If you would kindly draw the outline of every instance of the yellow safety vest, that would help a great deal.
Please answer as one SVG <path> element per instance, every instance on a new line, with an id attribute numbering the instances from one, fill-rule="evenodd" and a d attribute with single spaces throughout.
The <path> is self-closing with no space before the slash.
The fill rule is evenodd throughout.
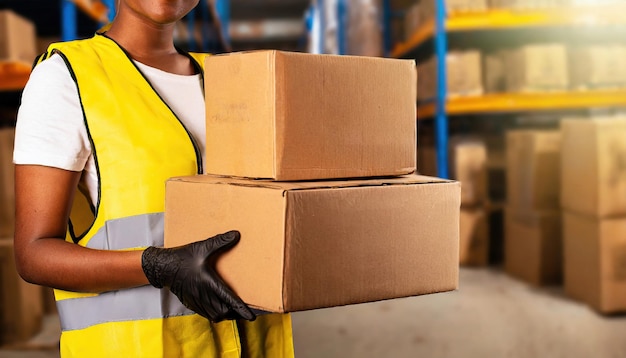
<path id="1" fill-rule="evenodd" d="M 67 240 L 88 248 L 110 250 L 130 250 L 163 245 L 163 221 L 165 181 L 172 177 L 202 173 L 200 152 L 191 135 L 122 48 L 116 42 L 101 33 L 90 39 L 52 44 L 39 62 L 56 53 L 63 58 L 77 87 L 81 106 L 98 173 L 98 204 L 96 208 L 84 205 L 86 196 L 79 192 L 71 216 Z M 61 356 L 69 357 L 294 357 L 290 315 L 277 314 L 261 316 L 254 322 L 225 321 L 215 324 L 187 309 L 169 290 L 145 286 L 98 294 L 79 293 L 56 290 L 55 294 L 62 328 Z M 201 72 L 206 54 L 189 54 Z"/>

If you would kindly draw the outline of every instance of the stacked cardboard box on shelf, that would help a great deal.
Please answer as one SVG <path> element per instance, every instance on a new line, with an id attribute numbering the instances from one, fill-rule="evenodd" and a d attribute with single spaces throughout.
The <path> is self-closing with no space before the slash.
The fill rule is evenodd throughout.
<path id="1" fill-rule="evenodd" d="M 569 82 L 567 48 L 565 44 L 555 43 L 548 44 L 536 44 L 526 45 L 510 50 L 504 51 L 505 83 L 507 92 L 533 92 L 542 91 L 565 90 L 569 88 Z"/>
<path id="2" fill-rule="evenodd" d="M 462 192 L 460 219 L 460 246 L 459 261 L 462 266 L 481 266 L 502 262 L 502 249 L 503 217 L 505 192 L 504 145 L 499 135 L 489 134 L 487 135 L 455 135 L 450 139 L 449 154 L 449 165 L 451 178 L 461 182 Z M 418 172 L 423 175 L 436 176 L 437 171 L 435 143 L 430 132 L 421 131 L 418 142 Z"/>
<path id="3" fill-rule="evenodd" d="M 407 7 L 404 13 L 404 34 L 405 40 L 409 40 L 421 26 L 430 21 L 434 21 L 435 13 L 435 0 L 416 0 L 413 4 Z M 450 0 L 445 1 L 446 11 L 447 14 L 456 13 L 479 12 L 487 11 L 488 7 L 487 0 Z"/>
<path id="4" fill-rule="evenodd" d="M 36 33 L 34 24 L 29 20 L 21 16 L 10 10 L 0 10 L 0 61 L 14 61 L 23 62 L 31 65 L 37 55 L 36 48 Z"/>
<path id="5" fill-rule="evenodd" d="M 460 188 L 457 182 L 414 175 L 416 155 L 415 65 L 413 61 L 358 57 L 301 54 L 271 51 L 213 56 L 206 60 L 206 71 L 214 85 L 207 86 L 207 174 L 169 180 L 166 191 L 165 244 L 171 246 L 196 241 L 233 229 L 241 231 L 241 241 L 217 261 L 217 269 L 226 282 L 252 307 L 274 312 L 286 312 L 350 304 L 452 290 L 458 283 L 458 233 Z"/>
<path id="6" fill-rule="evenodd" d="M 577 119 L 564 120 L 561 124 L 563 140 L 561 201 L 564 212 L 564 280 L 566 294 L 589 305 L 598 311 L 604 313 L 626 312 L 626 116 L 609 118 Z"/>
<path id="7" fill-rule="evenodd" d="M 507 202 L 505 224 L 505 271 L 511 275 L 535 285 L 554 284 L 560 282 L 562 275 L 562 256 L 561 217 L 559 209 L 560 161 L 560 132 L 556 130 L 514 130 L 507 132 Z"/>
<path id="8" fill-rule="evenodd" d="M 486 169 L 487 157 L 487 149 L 484 142 L 476 138 L 456 137 L 450 139 L 450 172 L 451 178 L 458 180 L 461 184 L 460 250 L 459 259 L 461 265 L 482 266 L 489 264 L 489 229 L 487 213 L 484 206 L 487 202 L 487 173 Z"/>
<path id="9" fill-rule="evenodd" d="M 593 44 L 595 45 L 576 46 L 570 47 L 570 60 L 569 64 L 571 85 L 573 89 L 581 89 L 610 88 L 623 87 L 626 83 L 626 64 L 623 60 L 626 56 L 626 46 L 619 44 Z"/>
<path id="10" fill-rule="evenodd" d="M 446 56 L 446 67 L 447 71 L 446 82 L 446 90 L 449 97 L 479 96 L 484 93 L 482 73 L 482 63 L 481 52 L 477 50 L 465 50 L 461 51 L 451 51 Z M 422 63 L 417 67 L 420 74 L 418 81 L 418 97 L 422 99 L 430 99 L 436 96 L 437 90 L 437 70 L 436 57 L 432 57 Z"/>

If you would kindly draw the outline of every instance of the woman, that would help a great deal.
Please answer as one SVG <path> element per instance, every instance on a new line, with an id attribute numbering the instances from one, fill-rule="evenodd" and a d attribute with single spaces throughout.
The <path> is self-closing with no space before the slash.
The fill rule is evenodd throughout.
<path id="1" fill-rule="evenodd" d="M 61 352 L 63 357 L 225 357 L 253 356 L 282 357 L 294 356 L 289 315 L 266 315 L 255 318 L 253 313 L 220 279 L 208 264 L 220 252 L 236 244 L 240 236 L 235 230 L 198 243 L 174 249 L 162 249 L 163 231 L 164 181 L 172 176 L 202 174 L 204 139 L 203 55 L 182 53 L 173 46 L 174 24 L 198 4 L 198 0 L 119 0 L 116 18 L 106 32 L 87 40 L 53 44 L 39 60 L 24 91 L 18 118 L 15 147 L 17 220 L 15 238 L 16 257 L 19 273 L 29 282 L 54 287 L 62 327 Z"/>

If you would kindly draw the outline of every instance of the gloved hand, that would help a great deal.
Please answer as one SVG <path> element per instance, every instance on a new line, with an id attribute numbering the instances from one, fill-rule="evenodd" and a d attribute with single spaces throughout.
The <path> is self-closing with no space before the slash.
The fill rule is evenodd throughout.
<path id="1" fill-rule="evenodd" d="M 239 319 L 254 320 L 256 317 L 249 308 L 221 279 L 212 266 L 214 258 L 220 253 L 233 246 L 240 240 L 240 233 L 236 231 L 231 231 L 202 241 L 174 248 L 164 248 L 148 247 L 142 255 L 142 268 L 151 285 L 157 288 L 167 287 L 176 295 L 185 306 L 202 316 L 214 322 L 218 322 L 227 319 Z"/>

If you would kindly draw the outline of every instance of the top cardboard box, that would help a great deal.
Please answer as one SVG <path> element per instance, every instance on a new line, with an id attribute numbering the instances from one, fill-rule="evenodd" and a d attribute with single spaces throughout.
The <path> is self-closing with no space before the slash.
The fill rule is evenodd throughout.
<path id="1" fill-rule="evenodd" d="M 572 212 L 600 217 L 622 216 L 626 215 L 626 117 L 615 118 L 575 119 L 561 121 L 561 126 L 563 141 L 563 146 L 561 159 L 562 167 L 561 203 L 563 208 Z"/>
<path id="2" fill-rule="evenodd" d="M 416 71 L 414 61 L 366 57 L 319 55 L 273 51 L 260 51 L 207 57 L 205 71 L 207 154 L 205 174 L 270 179 L 281 181 L 367 177 L 400 175 L 414 173 L 416 166 Z"/>

